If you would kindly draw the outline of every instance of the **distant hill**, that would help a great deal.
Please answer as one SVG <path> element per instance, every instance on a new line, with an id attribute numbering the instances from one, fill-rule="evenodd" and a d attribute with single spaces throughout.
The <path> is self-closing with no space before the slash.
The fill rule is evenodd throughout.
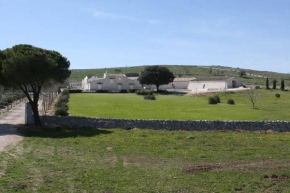
<path id="1" fill-rule="evenodd" d="M 285 81 L 285 85 L 290 87 L 290 74 L 265 71 L 260 71 L 248 69 L 235 68 L 223 66 L 197 66 L 175 65 L 161 65 L 169 68 L 173 72 L 176 77 L 203 77 L 226 76 L 233 76 L 239 79 L 245 84 L 261 85 L 265 85 L 266 78 L 268 77 L 270 81 L 270 86 L 273 79 L 277 79 L 278 85 L 283 78 Z M 121 73 L 140 73 L 147 66 L 134 66 L 132 67 L 121 67 L 111 68 L 89 69 L 80 69 L 72 70 L 71 77 L 70 75 L 69 81 L 78 81 L 82 80 L 86 76 L 91 75 L 95 75 L 98 77 L 102 77 L 105 72 L 116 74 Z M 243 77 L 239 77 L 239 70 L 246 70 L 247 75 Z"/>

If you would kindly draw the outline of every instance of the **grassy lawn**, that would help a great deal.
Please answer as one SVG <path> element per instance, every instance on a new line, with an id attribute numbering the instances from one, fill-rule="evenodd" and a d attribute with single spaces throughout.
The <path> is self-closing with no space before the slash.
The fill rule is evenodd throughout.
<path id="1" fill-rule="evenodd" d="M 220 132 L 157 131 L 149 130 L 128 130 L 114 129 L 110 130 L 54 128 L 27 128 L 23 130 L 25 136 L 24 141 L 13 150 L 0 154 L 0 192 L 134 192 L 182 192 L 186 193 L 193 192 L 286 192 L 290 190 L 290 133 Z"/>
<path id="2" fill-rule="evenodd" d="M 249 100 L 245 98 L 245 92 L 229 93 L 220 93 L 222 103 L 217 105 L 211 105 L 207 104 L 208 97 L 176 96 L 178 95 L 157 95 L 157 101 L 152 101 L 144 100 L 143 96 L 139 96 L 135 94 L 99 94 L 95 93 L 85 94 L 71 94 L 69 103 L 70 113 L 71 116 L 82 116 L 93 117 L 114 118 L 137 119 L 154 119 L 207 120 L 290 120 L 290 92 L 283 92 L 279 90 L 261 90 L 262 95 L 257 104 L 257 109 L 253 109 Z M 228 105 L 227 100 L 231 98 L 235 100 L 236 105 Z M 275 97 L 275 93 L 280 93 L 281 97 L 274 105 Z"/>

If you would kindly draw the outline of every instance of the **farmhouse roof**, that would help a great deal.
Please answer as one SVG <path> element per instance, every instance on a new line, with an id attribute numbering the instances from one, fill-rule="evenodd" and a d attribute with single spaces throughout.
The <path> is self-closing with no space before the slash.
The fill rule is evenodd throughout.
<path id="1" fill-rule="evenodd" d="M 125 73 L 125 76 L 128 77 L 139 77 L 139 73 Z"/>
<path id="2" fill-rule="evenodd" d="M 110 76 L 121 77 L 125 77 L 125 75 L 123 74 L 106 74 L 106 76 Z"/>
<path id="3" fill-rule="evenodd" d="M 190 78 L 176 78 L 175 77 L 174 82 L 185 82 L 190 81 L 196 79 L 192 77 Z"/>
<path id="4" fill-rule="evenodd" d="M 204 78 L 199 78 L 193 79 L 190 81 L 223 81 L 234 78 L 235 77 L 206 77 Z"/>

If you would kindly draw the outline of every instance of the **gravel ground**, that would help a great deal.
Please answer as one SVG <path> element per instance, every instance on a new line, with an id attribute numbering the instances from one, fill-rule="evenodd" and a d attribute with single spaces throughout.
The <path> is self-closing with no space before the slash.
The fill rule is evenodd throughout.
<path id="1" fill-rule="evenodd" d="M 21 142 L 23 138 L 22 137 L 18 132 L 17 134 L 17 128 L 24 124 L 24 119 L 25 103 L 20 103 L 22 104 L 19 104 L 8 112 L 5 116 L 1 117 L 0 118 L 0 152 L 7 150 L 14 147 L 15 146 L 20 142 Z"/>

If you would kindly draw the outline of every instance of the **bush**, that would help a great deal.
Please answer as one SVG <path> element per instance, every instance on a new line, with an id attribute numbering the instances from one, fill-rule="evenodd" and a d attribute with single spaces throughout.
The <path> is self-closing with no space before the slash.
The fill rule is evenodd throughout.
<path id="1" fill-rule="evenodd" d="M 156 100 L 155 96 L 153 95 L 145 95 L 144 98 L 146 100 Z"/>
<path id="2" fill-rule="evenodd" d="M 156 93 L 163 94 L 171 94 L 166 90 L 160 90 Z"/>
<path id="3" fill-rule="evenodd" d="M 227 104 L 234 105 L 235 105 L 235 101 L 232 99 L 228 99 Z"/>
<path id="4" fill-rule="evenodd" d="M 58 108 L 55 112 L 55 115 L 58 116 L 68 116 L 68 112 L 65 110 L 61 108 L 59 110 Z"/>
<path id="5" fill-rule="evenodd" d="M 69 99 L 69 96 L 67 95 L 61 95 L 58 101 L 60 103 L 68 103 Z"/>
<path id="6" fill-rule="evenodd" d="M 153 95 L 153 91 L 152 90 L 142 89 L 143 90 L 139 90 L 135 93 L 138 95 Z"/>
<path id="7" fill-rule="evenodd" d="M 190 135 L 185 138 L 189 139 L 194 139 L 196 138 L 192 135 Z"/>
<path id="8" fill-rule="evenodd" d="M 69 90 L 69 93 L 82 93 L 82 90 L 78 89 L 74 90 Z"/>
<path id="9" fill-rule="evenodd" d="M 215 95 L 214 98 L 215 98 L 217 103 L 221 103 L 221 101 L 219 95 Z"/>
<path id="10" fill-rule="evenodd" d="M 67 111 L 68 111 L 69 108 L 68 107 L 67 103 L 61 103 L 58 101 L 55 105 L 56 108 L 59 109 L 63 109 Z"/>
<path id="11" fill-rule="evenodd" d="M 101 89 L 99 90 L 94 91 L 97 93 L 109 93 L 108 89 Z"/>
<path id="12" fill-rule="evenodd" d="M 136 93 L 139 89 L 130 89 L 129 92 L 132 93 Z"/>
<path id="13" fill-rule="evenodd" d="M 208 100 L 208 104 L 217 104 L 218 103 L 215 97 L 209 97 Z"/>
<path id="14" fill-rule="evenodd" d="M 128 93 L 128 91 L 124 89 L 123 89 L 118 92 L 120 93 Z"/>
<path id="15" fill-rule="evenodd" d="M 67 89 L 63 89 L 62 93 L 60 94 L 65 95 L 69 95 L 69 90 Z"/>

